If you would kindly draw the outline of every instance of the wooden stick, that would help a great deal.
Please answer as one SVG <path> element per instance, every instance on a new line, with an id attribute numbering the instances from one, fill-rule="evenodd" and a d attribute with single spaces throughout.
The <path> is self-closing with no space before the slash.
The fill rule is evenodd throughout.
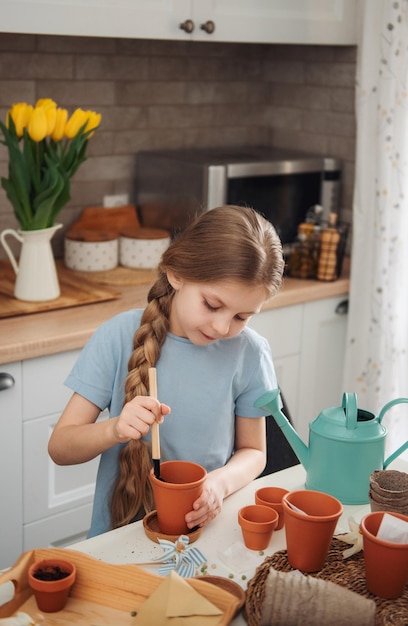
<path id="1" fill-rule="evenodd" d="M 160 442 L 159 429 L 159 425 L 156 420 L 151 426 L 152 434 L 152 457 L 154 465 L 154 473 L 157 478 L 161 477 L 160 476 Z M 149 368 L 148 372 L 149 376 L 149 386 L 150 396 L 157 399 L 157 383 L 156 368 Z"/>

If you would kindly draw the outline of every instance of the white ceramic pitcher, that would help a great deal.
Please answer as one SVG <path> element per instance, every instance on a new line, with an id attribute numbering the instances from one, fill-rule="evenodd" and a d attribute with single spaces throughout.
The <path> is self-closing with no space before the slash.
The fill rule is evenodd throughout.
<path id="1" fill-rule="evenodd" d="M 61 223 L 45 229 L 25 231 L 21 230 L 7 229 L 1 233 L 0 240 L 9 258 L 16 275 L 14 295 L 17 299 L 28 301 L 46 301 L 55 299 L 60 296 L 60 288 L 53 253 L 50 242 L 55 232 L 62 227 Z M 12 236 L 22 244 L 20 257 L 18 263 L 6 240 L 7 236 Z"/>

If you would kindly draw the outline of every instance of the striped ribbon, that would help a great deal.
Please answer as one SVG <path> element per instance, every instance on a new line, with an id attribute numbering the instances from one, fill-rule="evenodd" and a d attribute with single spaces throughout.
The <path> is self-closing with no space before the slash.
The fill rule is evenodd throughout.
<path id="1" fill-rule="evenodd" d="M 170 541 L 159 539 L 159 543 L 164 550 L 163 554 L 153 559 L 153 561 L 163 561 L 164 563 L 159 570 L 159 574 L 164 576 L 168 574 L 172 571 L 176 571 L 181 577 L 194 577 L 197 568 L 202 564 L 206 563 L 207 559 L 197 547 L 189 547 L 189 537 L 185 535 L 181 535 L 174 543 Z"/>

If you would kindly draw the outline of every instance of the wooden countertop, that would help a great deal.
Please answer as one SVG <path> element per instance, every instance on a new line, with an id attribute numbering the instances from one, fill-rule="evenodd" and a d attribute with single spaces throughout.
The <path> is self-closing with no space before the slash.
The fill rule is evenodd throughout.
<path id="1" fill-rule="evenodd" d="M 61 352 L 82 348 L 93 333 L 103 322 L 120 312 L 133 308 L 143 308 L 146 303 L 146 296 L 150 285 L 113 285 L 121 294 L 119 298 L 105 302 L 90 304 L 69 308 L 0 319 L 0 364 L 4 364 Z M 285 278 L 283 288 L 272 300 L 265 305 L 263 311 L 338 296 L 347 296 L 349 292 L 349 280 L 348 263 L 345 262 L 343 274 L 337 281 L 325 283 L 320 281 Z"/>

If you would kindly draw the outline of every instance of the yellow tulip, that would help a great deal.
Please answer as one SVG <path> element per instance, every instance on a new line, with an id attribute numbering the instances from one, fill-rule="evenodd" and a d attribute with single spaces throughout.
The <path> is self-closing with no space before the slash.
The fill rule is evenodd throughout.
<path id="1" fill-rule="evenodd" d="M 85 128 L 85 132 L 92 131 L 90 130 L 95 131 L 100 124 L 101 120 L 101 114 L 99 114 L 93 111 L 86 111 L 87 117 L 88 115 L 88 120 L 87 124 Z M 89 134 L 89 139 L 95 133 L 93 132 Z"/>
<path id="2" fill-rule="evenodd" d="M 57 108 L 56 111 L 56 119 L 54 128 L 51 134 L 51 138 L 55 141 L 61 141 L 65 134 L 65 129 L 68 117 L 68 113 L 67 109 Z"/>
<path id="3" fill-rule="evenodd" d="M 32 105 L 28 105 L 27 103 L 14 103 L 10 109 L 7 114 L 6 123 L 7 127 L 9 127 L 9 117 L 12 117 L 16 130 L 17 136 L 22 138 L 24 129 L 27 127 L 29 119 L 33 109 Z"/>
<path id="4" fill-rule="evenodd" d="M 33 110 L 30 117 L 28 124 L 28 133 L 30 137 L 33 141 L 38 142 L 42 141 L 47 135 L 47 118 L 45 110 L 42 106 L 38 107 L 36 106 Z"/>
<path id="5" fill-rule="evenodd" d="M 68 120 L 65 127 L 65 136 L 69 139 L 73 139 L 78 133 L 80 129 L 87 121 L 87 116 L 86 112 L 79 108 L 72 113 L 72 114 Z"/>
<path id="6" fill-rule="evenodd" d="M 43 99 L 38 99 L 35 106 L 42 106 L 46 108 L 53 107 L 57 108 L 55 107 L 57 106 L 55 102 L 50 98 L 41 98 Z"/>
<path id="7" fill-rule="evenodd" d="M 47 135 L 50 135 L 53 131 L 55 126 L 56 120 L 56 115 L 57 105 L 53 100 L 49 98 L 39 99 L 36 104 L 36 107 L 42 107 L 45 111 L 47 122 Z"/>

